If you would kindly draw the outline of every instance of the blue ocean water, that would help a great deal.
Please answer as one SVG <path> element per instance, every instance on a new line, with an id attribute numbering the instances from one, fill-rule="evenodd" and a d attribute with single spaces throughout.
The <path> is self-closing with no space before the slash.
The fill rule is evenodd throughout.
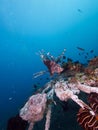
<path id="1" fill-rule="evenodd" d="M 96 0 L 55 0 L 19 0 L 0 0 L 0 130 L 6 130 L 6 124 L 8 119 L 12 116 L 19 112 L 20 109 L 25 102 L 28 98 L 32 94 L 34 90 L 33 85 L 35 82 L 39 82 L 39 79 L 32 79 L 32 74 L 41 70 L 46 70 L 46 68 L 43 64 L 40 58 L 36 53 L 43 48 L 47 52 L 51 52 L 54 56 L 58 56 L 62 52 L 65 47 L 66 49 L 66 56 L 71 58 L 74 60 L 78 60 L 85 64 L 87 60 L 93 58 L 94 56 L 98 56 L 98 25 L 97 27 L 98 19 L 98 1 Z M 80 51 L 76 47 L 80 47 L 85 49 L 87 53 L 94 49 L 93 55 L 91 52 L 87 58 L 84 55 L 82 56 L 79 55 Z M 47 81 L 43 79 L 40 84 L 43 85 Z"/>

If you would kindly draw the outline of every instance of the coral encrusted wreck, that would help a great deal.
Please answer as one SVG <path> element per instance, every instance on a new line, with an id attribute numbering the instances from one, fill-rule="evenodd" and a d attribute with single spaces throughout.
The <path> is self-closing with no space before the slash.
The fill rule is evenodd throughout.
<path id="1" fill-rule="evenodd" d="M 20 111 L 20 117 L 25 120 L 29 122 L 29 125 L 28 130 L 32 130 L 36 122 L 39 121 L 46 115 L 46 117 L 45 130 L 49 130 L 50 125 L 51 111 L 52 106 L 55 105 L 58 107 L 55 100 L 54 99 L 55 97 L 59 97 L 57 99 L 61 101 L 65 101 L 65 102 L 69 99 L 70 99 L 77 103 L 80 107 L 80 109 L 77 115 L 77 120 L 80 125 L 81 126 L 86 130 L 98 130 L 98 57 L 94 58 L 90 60 L 87 67 L 84 66 L 78 62 L 72 62 L 74 61 L 67 59 L 69 60 L 65 62 L 61 62 L 65 52 L 65 48 L 61 55 L 56 58 L 49 54 L 51 53 L 46 53 L 43 51 L 39 53 L 40 56 L 44 64 L 47 66 L 48 70 L 48 72 L 53 76 L 55 72 L 56 74 L 55 78 L 51 80 L 47 83 L 45 85 L 40 93 L 37 93 L 31 96 L 27 102 L 24 106 Z M 83 100 L 79 99 L 78 94 L 82 91 L 85 93 L 87 93 L 88 97 L 87 99 L 88 103 L 85 103 Z"/>

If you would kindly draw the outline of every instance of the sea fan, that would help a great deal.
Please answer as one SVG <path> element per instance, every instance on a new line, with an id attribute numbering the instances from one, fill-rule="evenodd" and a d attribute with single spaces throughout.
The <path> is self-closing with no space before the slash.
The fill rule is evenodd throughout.
<path id="1" fill-rule="evenodd" d="M 90 105 L 95 114 L 94 116 L 89 109 L 85 108 L 86 109 L 80 108 L 80 109 L 77 115 L 77 120 L 80 125 L 86 130 L 98 130 L 98 104 L 96 103 L 91 103 Z"/>

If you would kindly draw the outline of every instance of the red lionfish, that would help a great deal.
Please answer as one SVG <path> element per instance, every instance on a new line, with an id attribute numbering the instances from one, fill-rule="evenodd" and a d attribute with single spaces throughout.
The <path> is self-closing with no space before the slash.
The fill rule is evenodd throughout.
<path id="1" fill-rule="evenodd" d="M 80 109 L 77 115 L 78 119 L 77 117 L 77 120 L 82 127 L 86 130 L 98 130 L 98 100 L 96 100 L 98 97 L 98 93 L 97 96 L 95 93 L 91 93 L 88 98 L 89 103 L 90 101 L 90 106 L 94 112 L 96 114 L 94 115 L 93 116 L 89 109 L 85 108 L 86 109 L 80 108 Z M 95 96 L 96 95 L 96 98 L 94 98 Z"/>
<path id="2" fill-rule="evenodd" d="M 47 53 L 46 54 L 44 50 L 40 51 L 39 51 L 38 55 L 40 55 L 40 57 L 45 65 L 48 69 L 47 71 L 41 71 L 34 74 L 33 75 L 34 78 L 36 78 L 46 73 L 47 72 L 49 72 L 51 76 L 52 75 L 55 73 L 56 73 L 60 74 L 63 70 L 63 69 L 59 63 L 58 65 L 59 61 L 60 63 L 61 57 L 62 59 L 65 53 L 66 49 L 64 49 L 62 53 L 60 53 L 62 54 L 57 57 L 56 58 L 52 56 L 49 52 Z"/>

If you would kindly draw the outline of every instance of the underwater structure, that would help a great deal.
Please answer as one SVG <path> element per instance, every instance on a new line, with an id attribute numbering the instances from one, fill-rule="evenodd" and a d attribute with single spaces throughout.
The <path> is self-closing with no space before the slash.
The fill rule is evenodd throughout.
<path id="1" fill-rule="evenodd" d="M 35 78 L 44 74 L 49 71 L 51 77 L 52 76 L 56 73 L 56 74 L 55 78 L 51 80 L 42 87 L 40 93 L 39 91 L 32 95 L 23 107 L 21 108 L 20 113 L 20 117 L 24 120 L 28 121 L 29 125 L 28 130 L 32 130 L 34 126 L 35 123 L 43 119 L 44 116 L 46 116 L 45 130 L 49 130 L 50 126 L 51 118 L 51 113 L 52 107 L 54 104 L 57 108 L 58 106 L 56 102 L 59 100 L 65 102 L 66 102 L 70 99 L 80 106 L 80 108 L 78 112 L 77 113 L 77 121 L 81 127 L 85 130 L 98 130 L 98 57 L 95 57 L 89 61 L 87 66 L 83 66 L 82 64 L 78 62 L 74 62 L 70 59 L 67 60 L 67 62 L 61 62 L 62 58 L 66 58 L 64 56 L 66 49 L 64 49 L 60 56 L 56 57 L 56 58 L 52 56 L 49 52 L 45 54 L 45 51 L 40 51 L 39 54 L 43 62 L 47 67 L 48 71 L 41 71 L 38 73 L 34 74 Z M 87 103 L 78 97 L 79 93 L 81 93 L 81 91 L 85 93 L 87 93 L 88 98 L 87 99 Z M 55 100 L 56 96 L 58 98 Z"/>

